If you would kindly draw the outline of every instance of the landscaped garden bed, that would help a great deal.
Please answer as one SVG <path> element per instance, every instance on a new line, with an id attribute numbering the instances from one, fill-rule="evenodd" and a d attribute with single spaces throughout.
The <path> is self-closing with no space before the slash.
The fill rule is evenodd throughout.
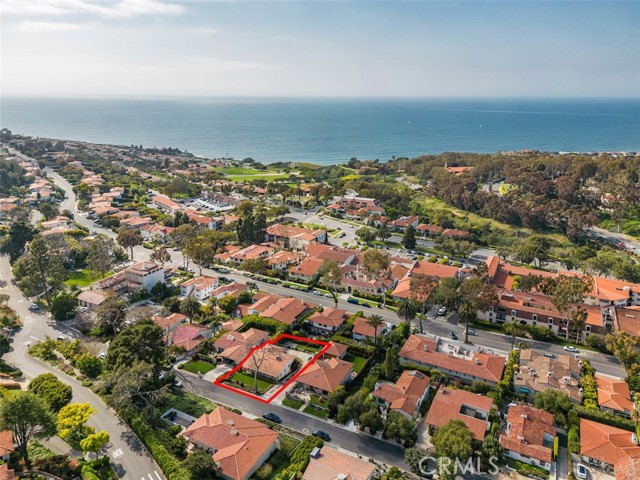
<path id="1" fill-rule="evenodd" d="M 308 405 L 303 411 L 304 412 L 320 418 L 325 419 L 328 417 L 327 412 L 323 409 L 316 407 L 312 405 Z"/>

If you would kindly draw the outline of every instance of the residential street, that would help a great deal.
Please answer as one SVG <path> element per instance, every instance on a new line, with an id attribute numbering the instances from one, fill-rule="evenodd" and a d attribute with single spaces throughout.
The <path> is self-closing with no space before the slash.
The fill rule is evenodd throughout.
<path id="1" fill-rule="evenodd" d="M 409 469 L 403 460 L 404 448 L 399 445 L 382 440 L 363 433 L 357 433 L 329 423 L 307 414 L 273 404 L 267 405 L 214 385 L 210 382 L 176 370 L 176 374 L 183 382 L 188 391 L 254 415 L 259 416 L 268 411 L 276 413 L 282 420 L 283 425 L 303 433 L 308 434 L 317 429 L 323 430 L 331 436 L 331 444 L 338 446 L 357 453 L 361 453 L 382 462 L 397 466 L 404 469 Z"/>
<path id="2" fill-rule="evenodd" d="M 62 333 L 75 337 L 75 333 L 64 327 L 60 327 L 45 314 L 37 314 L 29 310 L 30 300 L 12 283 L 13 277 L 7 256 L 0 256 L 0 292 L 10 294 L 9 304 L 25 325 L 13 337 L 12 350 L 3 357 L 8 363 L 21 369 L 28 380 L 44 373 L 53 373 L 73 388 L 73 402 L 88 402 L 95 408 L 96 412 L 87 423 L 99 430 L 104 430 L 109 433 L 111 442 L 106 450 L 119 477 L 134 480 L 161 480 L 165 478 L 156 463 L 136 436 L 102 400 L 89 389 L 84 387 L 75 379 L 46 364 L 42 363 L 28 354 L 29 345 L 45 339 L 47 337 L 55 338 Z"/>

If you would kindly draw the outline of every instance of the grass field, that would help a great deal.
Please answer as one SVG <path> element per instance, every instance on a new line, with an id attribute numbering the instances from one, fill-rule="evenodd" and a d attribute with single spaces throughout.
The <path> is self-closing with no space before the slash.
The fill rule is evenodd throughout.
<path id="1" fill-rule="evenodd" d="M 101 279 L 100 274 L 90 271 L 86 269 L 82 269 L 84 270 L 71 272 L 70 271 L 68 279 L 64 281 L 64 284 L 68 286 L 87 287 L 96 281 Z M 104 277 L 107 277 L 111 274 L 108 274 Z"/>
<path id="2" fill-rule="evenodd" d="M 180 368 L 184 370 L 195 374 L 200 373 L 204 375 L 215 368 L 215 365 L 205 361 L 198 361 L 194 360 L 187 363 Z"/>
<path id="3" fill-rule="evenodd" d="M 325 419 L 327 418 L 327 414 L 326 411 L 322 410 L 311 405 L 309 405 L 302 411 L 304 412 L 320 418 Z"/>
<path id="4" fill-rule="evenodd" d="M 197 396 L 184 391 L 180 391 L 171 395 L 163 405 L 163 407 L 170 408 L 170 407 L 195 417 L 199 417 L 203 414 L 213 411 L 215 407 L 210 401 L 202 397 Z"/>
<path id="5" fill-rule="evenodd" d="M 300 351 L 312 353 L 316 353 L 320 351 L 322 347 L 323 346 L 308 344 L 296 344 L 296 345 L 295 349 Z"/>
<path id="6" fill-rule="evenodd" d="M 252 389 L 254 388 L 254 379 L 252 375 L 247 374 L 243 372 L 237 372 L 230 378 L 236 382 Z M 257 381 L 257 385 L 259 390 L 264 391 L 268 390 L 275 383 L 264 379 L 258 378 Z"/>
<path id="7" fill-rule="evenodd" d="M 270 181 L 286 179 L 291 175 L 278 170 L 260 170 L 248 168 L 234 167 L 229 167 L 227 168 L 216 168 L 215 171 L 222 173 L 233 181 L 239 182 L 255 180 L 263 180 Z"/>
<path id="8" fill-rule="evenodd" d="M 354 372 L 358 373 L 359 374 L 361 372 L 365 365 L 367 361 L 365 358 L 357 356 L 351 354 L 347 354 L 344 359 L 346 361 L 353 363 L 354 367 L 353 368 Z"/>
<path id="9" fill-rule="evenodd" d="M 320 407 L 324 407 L 326 408 L 328 404 L 328 401 L 317 395 L 313 394 L 310 398 L 312 404 Z"/>
<path id="10" fill-rule="evenodd" d="M 298 400 L 294 400 L 289 398 L 285 398 L 282 402 L 285 406 L 298 410 L 304 403 L 304 402 Z"/>

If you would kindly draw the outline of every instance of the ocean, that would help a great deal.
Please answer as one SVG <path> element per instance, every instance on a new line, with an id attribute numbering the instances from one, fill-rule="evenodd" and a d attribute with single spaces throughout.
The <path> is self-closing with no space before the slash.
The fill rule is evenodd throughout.
<path id="1" fill-rule="evenodd" d="M 546 151 L 640 151 L 640 99 L 304 99 L 202 98 L 161 99 L 149 98 L 89 98 L 0 98 L 0 128 L 7 128 L 19 134 L 111 144 L 174 147 L 208 158 L 230 157 L 238 159 L 249 157 L 264 163 L 283 161 L 301 161 L 323 164 L 343 163 L 351 158 L 387 160 L 391 158 L 449 151 L 486 153 L 526 149 Z"/>

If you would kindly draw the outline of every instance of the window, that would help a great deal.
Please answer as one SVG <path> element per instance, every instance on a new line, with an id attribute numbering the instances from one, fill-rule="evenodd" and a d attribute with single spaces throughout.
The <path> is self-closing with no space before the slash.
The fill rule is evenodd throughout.
<path id="1" fill-rule="evenodd" d="M 533 314 L 532 316 L 532 320 L 535 322 L 537 322 L 538 318 L 537 314 Z"/>
<path id="2" fill-rule="evenodd" d="M 489 312 L 493 312 L 494 311 L 494 307 L 492 306 L 489 307 Z"/>
<path id="3" fill-rule="evenodd" d="M 553 319 L 554 318 L 549 317 L 548 319 L 548 323 L 551 327 L 552 326 L 554 322 Z"/>
<path id="4" fill-rule="evenodd" d="M 591 325 L 586 325 L 586 331 L 587 333 L 591 333 Z"/>
<path id="5" fill-rule="evenodd" d="M 517 313 L 516 310 L 511 310 L 511 316 L 516 317 Z"/>

